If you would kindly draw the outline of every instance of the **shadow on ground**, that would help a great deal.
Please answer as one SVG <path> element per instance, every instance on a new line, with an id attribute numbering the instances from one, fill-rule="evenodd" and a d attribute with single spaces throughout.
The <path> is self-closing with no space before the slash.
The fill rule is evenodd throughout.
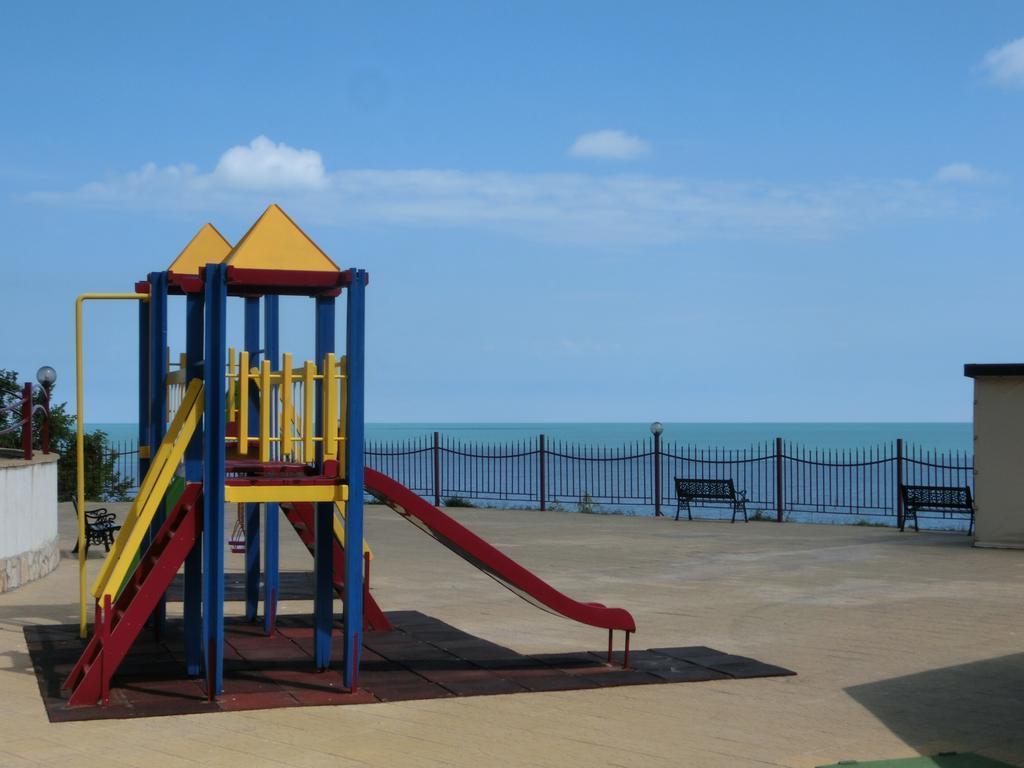
<path id="1" fill-rule="evenodd" d="M 848 694 L 873 714 L 907 745 L 922 751 L 932 750 L 937 742 L 945 742 L 958 751 L 980 750 L 993 745 L 1014 749 L 1024 758 L 1024 733 L 1020 724 L 1024 722 L 1024 652 L 874 682 L 844 689 Z"/>

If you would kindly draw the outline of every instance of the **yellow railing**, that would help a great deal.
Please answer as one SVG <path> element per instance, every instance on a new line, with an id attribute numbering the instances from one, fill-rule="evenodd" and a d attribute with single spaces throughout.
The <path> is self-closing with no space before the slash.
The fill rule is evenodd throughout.
<path id="1" fill-rule="evenodd" d="M 236 444 L 239 455 L 248 455 L 252 450 L 251 441 L 256 441 L 255 456 L 260 461 L 283 460 L 312 462 L 316 445 L 322 443 L 324 459 L 339 460 L 342 467 L 345 454 L 345 400 L 347 393 L 347 361 L 329 353 L 319 367 L 311 360 L 295 368 L 290 352 L 283 354 L 279 370 L 272 370 L 271 361 L 264 359 L 259 366 L 251 366 L 249 352 L 229 349 L 227 367 L 228 395 L 228 420 L 237 426 Z M 253 387 L 257 389 L 258 427 L 255 434 L 250 433 L 250 399 L 247 395 Z M 323 427 L 319 435 L 315 428 L 316 388 L 319 383 L 322 388 Z"/>
<path id="2" fill-rule="evenodd" d="M 337 459 L 342 467 L 346 459 L 345 440 L 346 431 L 347 359 L 329 354 L 319 368 L 312 360 L 295 367 L 291 353 L 283 353 L 279 370 L 271 370 L 273 364 L 265 358 L 259 366 L 250 365 L 250 353 L 229 347 L 227 357 L 227 420 L 237 425 L 238 435 L 228 439 L 242 455 L 252 455 L 262 461 L 281 460 L 303 462 L 313 461 L 317 444 L 323 444 L 325 459 Z M 179 411 L 186 392 L 186 356 L 182 352 L 174 362 L 168 348 L 168 372 L 166 381 L 168 421 L 172 421 Z M 254 435 L 250 433 L 250 399 L 242 394 L 248 392 L 253 386 L 261 393 L 258 399 L 258 426 Z M 315 430 L 316 384 L 324 384 L 321 395 L 324 414 L 323 435 Z M 263 397 L 263 392 L 270 392 L 270 397 Z"/>

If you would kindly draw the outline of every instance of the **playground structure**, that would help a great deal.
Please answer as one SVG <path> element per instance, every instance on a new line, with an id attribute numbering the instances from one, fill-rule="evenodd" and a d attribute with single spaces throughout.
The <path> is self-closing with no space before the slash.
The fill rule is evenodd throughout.
<path id="1" fill-rule="evenodd" d="M 335 594 L 342 598 L 341 671 L 346 689 L 356 692 L 363 630 L 388 631 L 392 627 L 369 589 L 372 554 L 363 537 L 363 492 L 375 495 L 425 532 L 523 598 L 548 611 L 608 631 L 610 661 L 614 629 L 625 631 L 625 665 L 635 622 L 627 611 L 568 598 L 408 489 L 363 465 L 366 273 L 360 269 L 340 269 L 277 205 L 271 205 L 234 248 L 208 223 L 164 272 L 153 272 L 129 294 L 86 294 L 78 299 L 78 440 L 83 437 L 82 303 L 91 299 L 136 300 L 139 308 L 139 438 L 142 481 L 137 496 L 95 581 L 87 588 L 84 547 L 79 555 L 81 637 L 87 637 L 89 604 L 94 603 L 94 633 L 64 684 L 71 706 L 106 702 L 112 677 L 146 624 L 159 634 L 166 620 L 166 593 L 177 572 L 184 566 L 183 614 L 185 674 L 204 677 L 209 699 L 223 693 L 225 508 L 240 504 L 240 520 L 230 545 L 245 556 L 245 619 L 257 622 L 261 592 L 263 632 L 274 633 L 279 591 L 279 524 L 283 515 L 312 554 L 314 575 L 313 655 L 317 670 L 330 668 Z M 295 365 L 291 355 L 279 349 L 281 295 L 314 299 L 315 358 Z M 169 298 L 185 297 L 186 347 L 173 371 L 167 344 Z M 240 297 L 244 303 L 244 346 L 239 352 L 227 347 L 227 298 Z M 346 297 L 345 345 L 339 356 L 335 336 L 337 298 Z M 78 509 L 84 509 L 84 464 L 78 459 Z"/>

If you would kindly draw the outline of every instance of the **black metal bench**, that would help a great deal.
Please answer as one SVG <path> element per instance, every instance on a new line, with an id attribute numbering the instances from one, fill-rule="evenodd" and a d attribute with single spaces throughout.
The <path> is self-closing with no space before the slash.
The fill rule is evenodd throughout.
<path id="1" fill-rule="evenodd" d="M 86 554 L 90 545 L 103 545 L 108 553 L 115 537 L 121 526 L 116 523 L 116 515 L 105 508 L 99 508 L 85 511 Z M 81 542 L 77 539 L 72 554 L 77 553 Z M 77 503 L 73 497 L 72 501 L 77 519 L 78 513 Z"/>
<path id="2" fill-rule="evenodd" d="M 974 520 L 974 505 L 970 486 L 956 487 L 908 485 L 901 485 L 900 490 L 903 502 L 904 514 L 899 528 L 903 532 L 907 518 L 913 517 L 915 531 L 919 531 L 918 510 L 940 511 L 944 514 L 969 514 L 969 526 L 967 534 L 972 535 Z"/>
<path id="3" fill-rule="evenodd" d="M 729 503 L 732 508 L 732 521 L 734 524 L 737 514 L 742 513 L 745 522 L 747 520 L 745 492 L 741 491 L 737 494 L 732 480 L 718 480 L 675 478 L 675 487 L 677 498 L 677 508 L 675 520 L 679 520 L 681 511 L 686 508 L 688 519 L 692 520 L 691 502 L 708 502 Z"/>

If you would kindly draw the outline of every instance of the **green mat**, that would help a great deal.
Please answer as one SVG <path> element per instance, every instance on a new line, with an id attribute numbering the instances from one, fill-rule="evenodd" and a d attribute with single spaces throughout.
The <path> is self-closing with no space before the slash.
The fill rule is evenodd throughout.
<path id="1" fill-rule="evenodd" d="M 850 761 L 845 761 L 827 766 L 819 766 L 819 768 L 839 768 L 847 766 L 856 766 L 860 768 L 1015 768 L 1008 764 L 978 755 L 952 753 L 939 755 L 932 757 L 922 757 L 864 762 Z"/>

